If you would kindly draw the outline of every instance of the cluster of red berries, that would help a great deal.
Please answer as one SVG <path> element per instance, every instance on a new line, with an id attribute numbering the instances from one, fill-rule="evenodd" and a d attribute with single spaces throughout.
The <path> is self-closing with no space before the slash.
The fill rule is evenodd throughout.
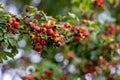
<path id="1" fill-rule="evenodd" d="M 103 7 L 102 6 L 104 2 L 104 0 L 94 0 L 94 4 L 99 7 Z"/>
<path id="2" fill-rule="evenodd" d="M 39 52 L 43 49 L 42 48 L 46 45 L 48 39 L 50 38 L 52 41 L 53 39 L 53 41 L 55 45 L 55 46 L 59 47 L 61 43 L 62 39 L 56 29 L 56 26 L 54 24 L 56 23 L 54 21 L 50 21 L 47 23 L 42 24 L 44 25 L 36 26 L 37 21 L 36 20 L 32 20 L 34 21 L 30 22 L 30 28 L 31 30 L 37 32 L 35 34 L 31 34 L 31 39 L 32 39 L 34 43 L 33 44 L 33 49 Z M 48 36 L 43 38 L 42 38 L 41 35 L 43 35 Z"/>
<path id="3" fill-rule="evenodd" d="M 19 20 L 12 15 L 9 16 L 11 16 L 11 20 L 6 22 L 7 28 L 13 28 L 18 29 L 19 27 Z"/>
<path id="4" fill-rule="evenodd" d="M 83 38 L 88 36 L 89 34 L 88 30 L 86 28 L 82 27 L 81 27 L 77 30 L 77 34 L 75 36 L 75 40 L 78 42 Z"/>
<path id="5" fill-rule="evenodd" d="M 115 24 L 113 23 L 109 23 L 111 24 L 106 24 L 105 28 L 106 30 L 105 34 L 108 36 L 111 36 L 115 31 Z"/>
<path id="6" fill-rule="evenodd" d="M 76 41 L 79 42 L 81 38 L 86 37 L 90 34 L 89 33 L 87 29 L 83 27 L 81 27 L 77 29 L 77 27 L 73 25 L 69 24 L 71 23 L 65 22 L 63 23 L 61 27 L 57 28 L 59 27 L 55 26 L 55 21 L 48 21 L 48 23 L 45 23 L 39 26 L 38 26 L 35 24 L 39 21 L 35 20 L 33 20 L 29 23 L 31 31 L 37 32 L 35 34 L 31 34 L 31 38 L 33 41 L 33 49 L 39 52 L 42 50 L 42 49 L 46 44 L 50 37 L 50 40 L 52 40 L 54 45 L 58 47 L 60 46 L 63 40 L 63 37 L 59 36 L 61 35 L 65 36 L 68 34 L 64 34 L 65 30 L 68 30 L 72 32 L 72 33 L 76 33 L 75 38 Z M 43 38 L 42 38 L 41 35 L 47 36 Z M 86 21 L 83 22 L 86 23 Z"/>
<path id="7" fill-rule="evenodd" d="M 75 33 L 75 41 L 79 42 L 82 38 L 87 37 L 89 34 L 89 32 L 86 28 L 82 27 L 78 28 L 74 25 L 71 25 L 67 22 L 66 21 L 63 25 L 63 27 L 70 28 L 71 32 Z M 81 21 L 83 22 L 81 23 L 86 24 L 87 21 L 85 19 Z"/>

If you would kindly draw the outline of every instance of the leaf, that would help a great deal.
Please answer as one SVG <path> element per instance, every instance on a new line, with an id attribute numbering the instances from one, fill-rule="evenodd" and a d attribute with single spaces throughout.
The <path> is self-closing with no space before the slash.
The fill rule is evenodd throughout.
<path id="1" fill-rule="evenodd" d="M 94 31 L 94 33 L 91 33 L 90 37 L 92 40 L 93 41 L 96 43 L 98 43 L 98 40 L 97 35 Z"/>
<path id="2" fill-rule="evenodd" d="M 18 37 L 18 41 L 22 40 L 23 39 L 23 35 L 19 35 Z"/>
<path id="3" fill-rule="evenodd" d="M 113 4 L 114 0 L 108 0 L 110 4 Z"/>
<path id="4" fill-rule="evenodd" d="M 37 8 L 32 6 L 28 6 L 27 8 L 29 13 L 32 14 L 34 14 L 37 10 Z"/>
<path id="5" fill-rule="evenodd" d="M 9 41 L 6 39 L 4 39 L 4 43 L 7 45 L 9 45 Z"/>
<path id="6" fill-rule="evenodd" d="M 3 63 L 3 61 L 1 57 L 0 58 L 0 63 Z"/>
<path id="7" fill-rule="evenodd" d="M 5 52 L 2 50 L 0 50 L 0 63 L 3 62 L 3 58 L 5 60 L 9 59 L 7 58 L 9 57 L 13 58 L 13 54 L 9 52 Z"/>
<path id="8" fill-rule="evenodd" d="M 0 41 L 2 41 L 4 39 L 1 35 L 0 37 Z"/>
<path id="9" fill-rule="evenodd" d="M 42 52 L 40 53 L 42 57 L 46 57 L 46 56 L 48 53 L 47 48 L 43 48 Z"/>
<path id="10" fill-rule="evenodd" d="M 5 53 L 1 53 L 3 54 L 0 54 L 1 57 L 5 60 L 7 60 L 7 55 Z"/>
<path id="11" fill-rule="evenodd" d="M 78 17 L 74 14 L 69 12 L 68 15 L 69 16 L 74 19 L 78 21 L 79 22 L 80 21 Z"/>
<path id="12" fill-rule="evenodd" d="M 18 50 L 16 46 L 14 46 L 13 48 L 12 46 L 12 51 L 11 51 L 15 56 L 18 52 Z"/>
<path id="13" fill-rule="evenodd" d="M 68 15 L 72 17 L 73 18 L 77 17 L 76 16 L 75 14 L 69 12 Z"/>
<path id="14" fill-rule="evenodd" d="M 4 5 L 3 7 L 2 3 L 0 3 L 0 11 L 3 11 L 4 9 Z"/>
<path id="15" fill-rule="evenodd" d="M 16 40 L 14 39 L 8 39 L 9 42 L 11 46 L 17 46 Z"/>
<path id="16" fill-rule="evenodd" d="M 5 52 L 6 55 L 12 58 L 13 58 L 13 54 L 9 52 Z"/>

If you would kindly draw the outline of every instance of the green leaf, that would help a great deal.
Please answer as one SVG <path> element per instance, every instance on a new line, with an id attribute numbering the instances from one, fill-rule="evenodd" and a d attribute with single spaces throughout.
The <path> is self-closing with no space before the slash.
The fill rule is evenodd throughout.
<path id="1" fill-rule="evenodd" d="M 0 37 L 0 41 L 2 41 L 4 39 L 1 35 Z"/>
<path id="2" fill-rule="evenodd" d="M 5 52 L 6 55 L 12 58 L 13 58 L 13 54 L 9 52 Z"/>
<path id="3" fill-rule="evenodd" d="M 29 13 L 32 14 L 34 14 L 37 10 L 37 8 L 32 6 L 28 6 L 28 8 L 27 8 Z"/>
<path id="4" fill-rule="evenodd" d="M 113 4 L 114 0 L 108 0 L 110 4 Z"/>
<path id="5" fill-rule="evenodd" d="M 46 56 L 48 53 L 47 48 L 43 48 L 42 52 L 40 53 L 42 57 L 46 57 Z"/>
<path id="6" fill-rule="evenodd" d="M 19 35 L 18 37 L 18 41 L 22 40 L 23 39 L 23 35 Z"/>
<path id="7" fill-rule="evenodd" d="M 11 46 L 17 46 L 17 43 L 15 39 L 8 39 L 9 42 Z"/>
<path id="8" fill-rule="evenodd" d="M 10 57 L 13 58 L 13 54 L 9 52 L 5 52 L 2 50 L 0 50 L 0 62 L 4 62 L 1 60 L 5 59 L 3 60 L 7 60 L 9 56 Z"/>
<path id="9" fill-rule="evenodd" d="M 79 22 L 80 21 L 78 17 L 74 14 L 69 12 L 68 15 L 69 16 Z"/>
<path id="10" fill-rule="evenodd" d="M 7 55 L 3 52 L 4 53 L 0 54 L 1 57 L 5 60 L 7 60 Z"/>
<path id="11" fill-rule="evenodd" d="M 2 3 L 0 3 L 0 10 L 3 11 L 4 9 L 4 5 L 3 7 Z"/>
<path id="12" fill-rule="evenodd" d="M 3 61 L 0 55 L 0 63 L 3 63 Z"/>
<path id="13" fill-rule="evenodd" d="M 14 46 L 13 48 L 12 46 L 12 51 L 11 51 L 15 56 L 18 52 L 18 50 L 16 46 Z"/>
<path id="14" fill-rule="evenodd" d="M 75 14 L 69 12 L 68 15 L 72 17 L 73 18 L 77 17 L 76 16 Z"/>

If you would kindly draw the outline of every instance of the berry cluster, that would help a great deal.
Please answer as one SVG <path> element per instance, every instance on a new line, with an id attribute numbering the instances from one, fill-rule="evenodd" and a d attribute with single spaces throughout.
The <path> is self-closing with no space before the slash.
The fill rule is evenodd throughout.
<path id="1" fill-rule="evenodd" d="M 77 30 L 77 34 L 75 35 L 75 39 L 78 43 L 80 40 L 81 39 L 88 36 L 89 34 L 88 30 L 86 28 L 82 27 L 81 27 Z"/>
<path id="2" fill-rule="evenodd" d="M 34 21 L 30 22 L 30 27 L 31 31 L 37 32 L 35 34 L 31 34 L 31 38 L 33 41 L 33 49 L 39 52 L 42 50 L 42 49 L 46 44 L 48 40 L 52 40 L 57 47 L 59 47 L 61 43 L 62 39 L 57 31 L 55 24 L 54 26 L 55 22 L 56 21 L 48 21 L 48 23 L 45 23 L 39 26 L 35 25 L 37 24 L 37 21 L 33 20 Z"/>
<path id="3" fill-rule="evenodd" d="M 64 22 L 66 23 L 63 23 L 63 27 L 68 28 L 70 28 L 70 31 L 76 35 L 74 35 L 75 41 L 79 42 L 82 38 L 87 37 L 89 34 L 88 30 L 86 28 L 82 27 L 78 28 L 74 25 L 70 25 L 68 22 Z M 82 22 L 84 25 L 87 21 L 86 20 L 82 20 Z"/>
<path id="4" fill-rule="evenodd" d="M 111 24 L 106 24 L 105 28 L 106 30 L 105 34 L 107 35 L 105 36 L 111 36 L 115 31 L 115 24 L 113 23 L 109 23 Z"/>
<path id="5" fill-rule="evenodd" d="M 30 27 L 30 29 L 32 32 L 36 32 L 33 34 L 31 34 L 31 38 L 33 42 L 33 49 L 39 52 L 41 51 L 44 46 L 46 46 L 49 41 L 53 41 L 51 42 L 57 47 L 59 47 L 62 43 L 63 39 L 68 35 L 67 31 L 72 34 L 75 34 L 75 36 L 73 36 L 77 42 L 79 42 L 81 38 L 86 37 L 89 35 L 88 30 L 86 28 L 82 27 L 81 27 L 77 29 L 77 27 L 73 25 L 71 25 L 71 24 L 67 22 L 63 22 L 61 25 L 61 27 L 56 26 L 55 24 L 56 22 L 52 20 L 49 20 L 48 22 L 38 26 L 37 23 L 39 21 L 35 20 L 33 20 L 29 23 Z"/>
<path id="6" fill-rule="evenodd" d="M 13 17 L 12 16 L 11 20 L 6 22 L 7 31 L 9 32 L 13 32 L 15 30 L 13 29 L 18 29 L 19 27 L 19 20 L 17 18 Z"/>
<path id="7" fill-rule="evenodd" d="M 99 7 L 103 7 L 102 6 L 104 2 L 104 0 L 94 0 L 94 4 Z"/>

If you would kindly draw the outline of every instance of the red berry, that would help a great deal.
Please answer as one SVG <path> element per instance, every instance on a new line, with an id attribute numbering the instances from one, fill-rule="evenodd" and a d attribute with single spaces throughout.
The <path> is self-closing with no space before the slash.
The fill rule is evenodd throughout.
<path id="1" fill-rule="evenodd" d="M 70 23 L 66 22 L 64 24 L 63 22 L 63 27 L 70 28 L 71 27 Z"/>
<path id="2" fill-rule="evenodd" d="M 36 33 L 36 37 L 40 37 L 40 36 L 39 32 L 37 35 Z"/>
<path id="3" fill-rule="evenodd" d="M 59 37 L 59 34 L 57 33 L 53 33 L 52 36 L 55 37 Z"/>
<path id="4" fill-rule="evenodd" d="M 98 2 L 97 5 L 99 8 L 102 7 L 102 3 Z"/>
<path id="5" fill-rule="evenodd" d="M 57 42 L 54 44 L 58 47 L 60 47 L 61 43 L 62 42 Z"/>
<path id="6" fill-rule="evenodd" d="M 18 29 L 19 25 L 18 27 L 19 23 L 15 21 L 13 25 L 14 27 L 14 28 Z"/>
<path id="7" fill-rule="evenodd" d="M 46 22 L 43 26 L 45 28 L 49 28 L 49 26 Z"/>
<path id="8" fill-rule="evenodd" d="M 32 22 L 30 22 L 30 28 L 31 30 L 35 30 L 36 28 L 35 24 Z"/>
<path id="9" fill-rule="evenodd" d="M 78 31 L 78 34 L 81 38 L 83 36 L 87 37 L 89 34 L 89 33 L 87 29 L 83 27 L 80 27 Z"/>
<path id="10" fill-rule="evenodd" d="M 11 23 L 14 24 L 16 22 L 16 18 L 12 18 L 11 22 L 12 21 Z"/>
<path id="11" fill-rule="evenodd" d="M 39 52 L 43 49 L 41 47 L 37 45 L 37 47 L 36 45 L 33 49 L 38 52 Z"/>
<path id="12" fill-rule="evenodd" d="M 52 75 L 52 71 L 48 69 L 47 68 L 44 72 L 46 75 L 51 76 Z"/>
<path id="13" fill-rule="evenodd" d="M 39 42 L 41 41 L 41 38 L 40 37 L 36 37 L 36 41 Z"/>
<path id="14" fill-rule="evenodd" d="M 25 80 L 34 80 L 32 76 L 26 75 L 27 76 L 22 76 L 22 79 Z"/>
<path id="15" fill-rule="evenodd" d="M 94 0 L 94 3 L 97 4 L 98 2 L 98 0 Z"/>
<path id="16" fill-rule="evenodd" d="M 41 45 L 44 46 L 45 46 L 46 42 L 43 38 L 40 42 Z"/>
<path id="17" fill-rule="evenodd" d="M 68 78 L 66 77 L 64 77 L 64 80 L 68 80 Z"/>
<path id="18" fill-rule="evenodd" d="M 71 29 L 72 32 L 76 31 L 76 26 L 72 26 Z"/>
<path id="19" fill-rule="evenodd" d="M 110 76 L 106 79 L 109 80 L 113 80 L 115 79 L 111 76 Z"/>
<path id="20" fill-rule="evenodd" d="M 52 29 L 48 29 L 47 32 L 48 35 L 52 35 L 53 34 L 53 30 Z"/>
<path id="21" fill-rule="evenodd" d="M 41 30 L 41 27 L 36 27 L 36 31 L 39 32 L 41 32 L 42 28 Z"/>
<path id="22" fill-rule="evenodd" d="M 42 28 L 42 32 L 46 33 L 47 31 L 47 29 L 46 28 Z"/>
<path id="23" fill-rule="evenodd" d="M 80 41 L 80 37 L 79 36 L 75 36 L 75 41 L 79 42 Z"/>
<path id="24" fill-rule="evenodd" d="M 87 20 L 86 19 L 82 19 L 81 22 L 84 24 L 86 24 Z"/>
<path id="25" fill-rule="evenodd" d="M 52 29 L 54 31 L 56 31 L 56 26 L 53 26 Z"/>

